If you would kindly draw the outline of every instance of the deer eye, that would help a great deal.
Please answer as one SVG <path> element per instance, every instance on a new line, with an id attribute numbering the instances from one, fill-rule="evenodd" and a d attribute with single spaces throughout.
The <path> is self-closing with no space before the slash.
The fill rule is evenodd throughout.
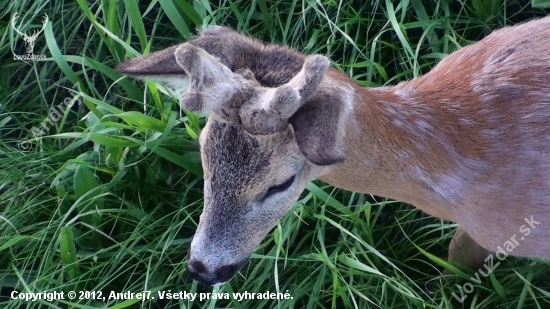
<path id="1" fill-rule="evenodd" d="M 286 190 L 291 186 L 295 179 L 295 175 L 293 175 L 287 180 L 279 185 L 273 186 L 269 188 L 261 199 L 262 200 L 264 200 L 277 193 L 278 193 L 282 192 Z"/>

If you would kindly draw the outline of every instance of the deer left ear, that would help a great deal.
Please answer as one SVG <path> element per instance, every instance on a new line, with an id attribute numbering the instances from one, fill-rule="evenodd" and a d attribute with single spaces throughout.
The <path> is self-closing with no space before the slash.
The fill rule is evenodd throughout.
<path id="1" fill-rule="evenodd" d="M 316 165 L 325 166 L 336 164 L 345 160 L 343 145 L 345 123 L 348 119 L 352 109 L 353 95 L 353 91 L 350 86 L 336 81 L 331 81 L 333 82 L 320 86 L 314 96 L 313 96 L 293 114 L 289 121 L 293 128 L 296 141 L 300 150 L 307 160 Z"/>

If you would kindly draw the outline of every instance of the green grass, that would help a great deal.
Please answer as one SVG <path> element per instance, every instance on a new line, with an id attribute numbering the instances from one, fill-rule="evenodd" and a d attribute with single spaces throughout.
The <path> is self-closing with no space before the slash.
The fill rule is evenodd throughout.
<path id="1" fill-rule="evenodd" d="M 469 279 L 475 271 L 458 269 L 446 282 L 440 274 L 447 247 L 456 225 L 426 216 L 408 205 L 367 195 L 340 191 L 320 182 L 311 183 L 298 203 L 263 242 L 250 261 L 232 281 L 218 288 L 216 292 L 288 292 L 293 299 L 273 300 L 170 300 L 130 301 L 66 300 L 57 302 L 10 300 L 10 292 L 77 291 L 127 292 L 160 291 L 212 292 L 212 288 L 199 285 L 185 275 L 186 256 L 202 207 L 201 166 L 195 140 L 205 119 L 179 111 L 176 100 L 154 84 L 126 80 L 111 68 L 126 59 L 151 52 L 188 39 L 198 25 L 225 24 L 266 41 L 285 44 L 307 53 L 325 53 L 338 67 L 364 86 L 390 85 L 425 73 L 444 56 L 485 36 L 494 29 L 548 14 L 527 1 L 470 0 L 332 1 L 301 0 L 253 1 L 158 0 L 151 2 L 132 0 L 25 1 L 0 1 L 0 267 L 0 308 L 549 308 L 550 298 L 550 263 L 508 257 L 490 276 L 476 283 Z M 14 61 L 12 53 L 24 54 L 24 42 L 9 25 L 14 11 L 19 11 L 19 29 L 39 29 L 43 13 L 47 13 L 51 21 L 36 42 L 34 54 L 46 54 L 46 62 Z M 459 286 L 469 283 L 475 288 L 461 304 L 451 294 L 464 295 Z M 33 133 L 51 112 L 55 119 L 33 140 Z"/>

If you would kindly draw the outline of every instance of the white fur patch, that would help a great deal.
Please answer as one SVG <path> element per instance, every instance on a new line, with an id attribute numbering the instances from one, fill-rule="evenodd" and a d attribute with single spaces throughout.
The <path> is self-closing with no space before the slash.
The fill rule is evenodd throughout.
<path id="1" fill-rule="evenodd" d="M 175 94 L 178 98 L 189 88 L 190 82 L 188 77 L 183 75 L 154 75 L 150 76 L 144 76 L 143 78 L 147 80 L 152 80 L 173 90 Z"/>

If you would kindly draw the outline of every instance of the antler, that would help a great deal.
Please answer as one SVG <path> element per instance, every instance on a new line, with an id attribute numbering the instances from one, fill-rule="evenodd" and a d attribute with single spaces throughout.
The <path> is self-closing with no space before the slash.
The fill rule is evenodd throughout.
<path id="1" fill-rule="evenodd" d="M 20 35 L 24 37 L 26 37 L 26 33 L 24 33 L 18 30 L 15 23 L 18 17 L 18 12 L 15 12 L 13 17 L 12 20 L 12 28 Z"/>
<path id="2" fill-rule="evenodd" d="M 49 20 L 49 18 L 47 14 L 43 14 L 45 15 L 45 17 L 43 21 L 43 25 L 41 29 L 37 31 L 33 31 L 33 33 L 32 37 L 35 38 L 44 31 L 45 28 Z"/>
<path id="3" fill-rule="evenodd" d="M 201 48 L 185 42 L 175 50 L 176 61 L 190 78 L 190 86 L 180 99 L 181 106 L 190 111 L 207 113 L 218 110 L 223 107 L 222 114 L 228 115 L 238 113 L 243 125 L 250 133 L 259 134 L 269 134 L 283 130 L 288 126 L 288 120 L 317 90 L 330 64 L 329 59 L 321 55 L 314 55 L 306 57 L 301 71 L 288 82 L 276 88 L 263 87 L 256 81 L 250 71 L 233 72 L 218 60 Z"/>
<path id="4" fill-rule="evenodd" d="M 229 102 L 235 94 L 244 90 L 245 86 L 251 84 L 251 80 L 246 78 L 241 75 L 233 73 L 230 69 L 201 48 L 188 43 L 184 43 L 176 49 L 175 54 L 177 63 L 182 67 L 187 75 L 190 79 L 190 85 L 188 90 L 184 93 L 180 99 L 181 106 L 190 111 L 208 113 L 215 110 Z M 253 95 L 251 94 L 246 98 L 241 98 L 240 101 L 246 100 Z"/>
<path id="5" fill-rule="evenodd" d="M 271 134 L 278 131 L 283 130 L 288 126 L 288 119 L 304 104 L 314 95 L 322 81 L 329 66 L 330 62 L 327 57 L 320 55 L 313 55 L 306 58 L 300 72 L 287 83 L 276 88 L 268 88 L 260 97 L 259 102 L 249 102 L 252 104 L 244 104 L 240 111 L 240 114 L 243 125 L 252 133 L 259 134 Z"/>
<path id="6" fill-rule="evenodd" d="M 43 24 L 42 29 L 37 33 L 39 34 L 43 32 L 49 20 L 49 18 L 47 14 L 44 14 L 45 17 L 43 21 Z"/>

